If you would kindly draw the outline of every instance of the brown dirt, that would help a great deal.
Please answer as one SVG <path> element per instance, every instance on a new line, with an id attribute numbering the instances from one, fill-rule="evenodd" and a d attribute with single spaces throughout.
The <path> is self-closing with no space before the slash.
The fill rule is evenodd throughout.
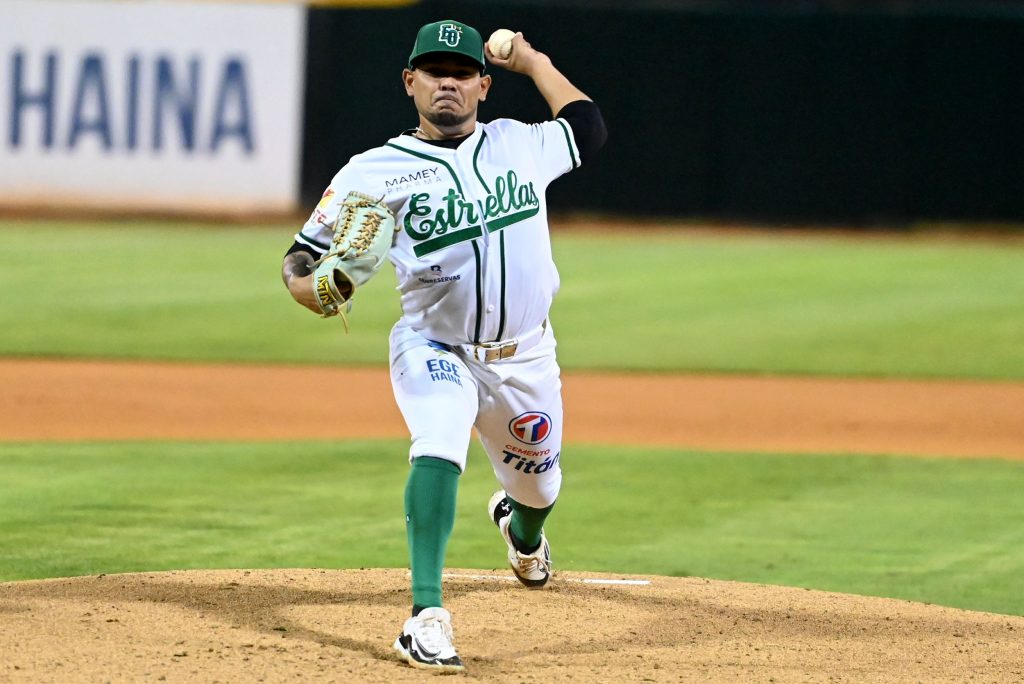
<path id="1" fill-rule="evenodd" d="M 567 442 L 633 445 L 658 445 L 705 449 L 810 453 L 864 453 L 936 456 L 1024 458 L 1024 383 L 912 381 L 803 378 L 630 375 L 564 373 Z M 0 360 L 0 441 L 166 439 L 257 440 L 305 438 L 404 437 L 407 432 L 392 397 L 386 369 L 163 364 L 98 361 Z M 336 403 L 312 401 L 312 387 L 335 388 L 341 396 L 360 399 L 344 406 L 343 418 Z"/>
<path id="2" fill-rule="evenodd" d="M 476 570 L 446 578 L 446 603 L 455 616 L 456 640 L 471 678 L 487 681 L 521 681 L 1004 682 L 1024 682 L 1024 618 L 961 611 L 909 602 L 690 578 L 649 577 L 645 586 L 587 585 L 596 575 L 559 572 L 551 590 L 524 591 L 502 571 L 484 578 L 469 578 Z M 405 570 L 198 571 L 104 576 L 0 584 L 0 682 L 130 681 L 418 681 L 429 675 L 406 667 L 393 658 L 389 647 L 408 608 L 408 576 Z M 1024 383 L 1003 383 L 568 374 L 564 375 L 568 442 L 666 445 L 695 448 L 820 453 L 892 453 L 931 456 L 1024 458 Z M 0 441 L 397 437 L 405 434 L 383 369 L 362 369 L 0 360 Z M 346 408 L 343 423 L 333 407 L 308 400 L 313 385 L 345 388 L 345 396 L 364 398 Z"/>
<path id="3" fill-rule="evenodd" d="M 454 616 L 456 642 L 467 665 L 466 677 L 483 681 L 656 681 L 804 682 L 813 681 L 912 682 L 1020 682 L 1024 677 L 1021 652 L 1024 618 L 967 612 L 909 602 L 690 578 L 649 577 L 647 586 L 602 586 L 580 582 L 596 575 L 564 572 L 548 591 L 528 591 L 511 581 L 449 577 L 446 581 L 447 604 Z M 399 570 L 202 571 L 120 575 L 0 584 L 0 637 L 4 644 L 0 680 L 21 682 L 118 681 L 264 681 L 413 682 L 431 676 L 399 663 L 390 646 L 407 611 L 407 572 Z"/>

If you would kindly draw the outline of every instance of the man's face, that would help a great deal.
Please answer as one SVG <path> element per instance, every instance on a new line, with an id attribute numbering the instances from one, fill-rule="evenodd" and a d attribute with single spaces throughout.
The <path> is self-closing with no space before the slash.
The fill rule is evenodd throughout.
<path id="1" fill-rule="evenodd" d="M 403 70 L 403 78 L 408 96 L 413 98 L 416 108 L 420 115 L 435 126 L 447 128 L 456 127 L 476 117 L 479 102 L 485 100 L 491 83 L 491 76 L 481 76 L 478 66 L 454 56 L 439 55 L 426 57 L 418 62 L 414 70 Z"/>

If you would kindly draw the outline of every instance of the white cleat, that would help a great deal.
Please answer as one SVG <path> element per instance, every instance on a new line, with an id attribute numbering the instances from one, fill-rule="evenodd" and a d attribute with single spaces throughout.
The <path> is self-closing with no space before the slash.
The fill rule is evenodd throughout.
<path id="1" fill-rule="evenodd" d="M 497 525 L 508 548 L 508 561 L 517 579 L 527 588 L 542 588 L 547 584 L 551 576 L 551 555 L 548 540 L 542 531 L 540 546 L 530 554 L 525 554 L 517 549 L 512 539 L 509 527 L 511 521 L 512 509 L 504 490 L 498 490 L 489 500 L 488 511 L 493 521 Z"/>
<path id="2" fill-rule="evenodd" d="M 453 632 L 450 613 L 442 607 L 431 607 L 423 610 L 416 616 L 405 621 L 402 632 L 394 643 L 394 648 L 407 663 L 414 667 L 440 672 L 463 672 L 464 666 L 453 645 Z"/>

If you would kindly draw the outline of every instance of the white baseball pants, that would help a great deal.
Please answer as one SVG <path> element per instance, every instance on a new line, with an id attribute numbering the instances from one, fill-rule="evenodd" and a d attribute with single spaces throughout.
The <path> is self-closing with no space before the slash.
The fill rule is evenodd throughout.
<path id="1" fill-rule="evenodd" d="M 465 471 L 471 430 L 475 426 L 501 487 L 516 501 L 532 508 L 543 508 L 555 503 L 561 484 L 560 452 L 563 420 L 560 374 L 555 355 L 556 341 L 549 325 L 537 345 L 509 358 L 486 363 L 444 345 L 429 341 L 400 320 L 391 331 L 390 342 L 391 377 L 394 395 L 411 435 L 410 460 L 424 455 L 449 460 Z"/>

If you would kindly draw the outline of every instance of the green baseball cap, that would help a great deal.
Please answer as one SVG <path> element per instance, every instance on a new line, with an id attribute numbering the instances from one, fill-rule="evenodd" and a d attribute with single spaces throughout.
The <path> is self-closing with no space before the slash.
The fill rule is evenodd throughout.
<path id="1" fill-rule="evenodd" d="M 419 30 L 408 62 L 409 68 L 413 68 L 414 61 L 429 53 L 454 53 L 468 58 L 478 65 L 482 72 L 485 68 L 483 41 L 479 31 L 465 24 L 454 20 L 444 20 L 423 25 Z"/>

